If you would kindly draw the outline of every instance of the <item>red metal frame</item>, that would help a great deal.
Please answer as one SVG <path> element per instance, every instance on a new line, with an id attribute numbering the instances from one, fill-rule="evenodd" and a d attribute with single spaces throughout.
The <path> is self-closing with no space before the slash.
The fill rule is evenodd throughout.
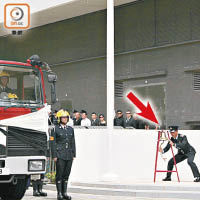
<path id="1" fill-rule="evenodd" d="M 29 63 L 25 63 L 13 61 L 0 60 L 0 64 L 5 64 L 16 65 L 29 66 L 33 66 Z"/>
<path id="2" fill-rule="evenodd" d="M 4 107 L 0 107 L 0 120 L 1 120 L 18 116 L 26 114 L 31 113 L 31 109 L 29 108 L 11 108 L 4 109 Z M 19 65 L 23 66 L 32 67 L 31 63 L 30 65 L 30 60 L 27 60 L 27 63 L 18 62 L 12 61 L 0 60 L 0 64 L 11 65 Z M 36 66 L 35 67 L 39 69 L 41 77 L 42 89 L 43 93 L 44 103 L 46 103 L 46 98 L 45 89 L 43 73 L 40 67 Z M 42 108 L 39 108 L 36 110 L 40 110 Z"/>
<path id="3" fill-rule="evenodd" d="M 38 67 L 39 71 L 40 71 L 41 79 L 42 84 L 43 92 L 44 103 L 46 103 L 46 98 L 45 89 L 44 80 L 43 73 L 40 67 Z"/>
<path id="4" fill-rule="evenodd" d="M 179 183 L 180 182 L 179 175 L 178 176 L 178 171 L 175 158 L 173 150 L 172 145 L 170 147 L 171 149 L 174 162 L 175 170 L 171 171 L 165 170 L 157 170 L 157 164 L 158 158 L 159 148 L 160 138 L 162 131 L 159 131 L 158 134 L 157 146 L 156 151 L 155 167 L 154 174 L 154 184 L 156 180 L 156 173 L 159 172 L 176 172 L 177 174 L 177 178 Z M 169 133 L 167 130 L 168 139 L 170 140 Z"/>

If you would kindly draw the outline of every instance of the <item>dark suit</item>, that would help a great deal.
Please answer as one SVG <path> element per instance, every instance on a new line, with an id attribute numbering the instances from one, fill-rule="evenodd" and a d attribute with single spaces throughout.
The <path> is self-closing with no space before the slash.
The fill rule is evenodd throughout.
<path id="1" fill-rule="evenodd" d="M 135 128 L 134 125 L 134 121 L 133 117 L 128 118 L 130 119 L 126 118 L 125 117 L 124 124 L 125 129 L 127 127 L 131 127 Z"/>
<path id="2" fill-rule="evenodd" d="M 91 126 L 99 126 L 99 120 L 97 119 L 95 120 L 91 120 Z"/>
<path id="3" fill-rule="evenodd" d="M 52 157 L 58 159 L 56 163 L 56 182 L 63 181 L 68 181 L 68 180 L 71 170 L 73 158 L 76 157 L 76 148 L 75 143 L 74 130 L 72 127 L 68 126 L 66 126 L 66 129 L 63 129 L 63 127 L 59 125 L 56 125 L 54 129 L 52 129 L 51 136 L 51 143 Z"/>
<path id="4" fill-rule="evenodd" d="M 124 122 L 124 120 L 123 115 L 122 117 L 116 118 L 114 120 L 114 126 L 118 126 L 125 127 Z"/>
<path id="5" fill-rule="evenodd" d="M 73 122 L 74 120 L 74 126 L 81 126 L 81 119 L 80 117 L 77 121 L 74 117 Z"/>
<path id="6" fill-rule="evenodd" d="M 195 155 L 196 152 L 194 148 L 189 144 L 186 136 L 181 134 L 178 134 L 178 138 L 176 139 L 175 140 L 172 136 L 171 139 L 171 140 L 174 144 L 174 146 L 178 149 L 178 153 L 175 156 L 176 163 L 182 162 L 183 160 L 187 159 L 187 161 L 189 165 L 190 166 L 193 173 L 194 177 L 200 177 L 200 174 L 198 169 L 195 163 L 193 162 Z M 168 170 L 171 171 L 173 168 L 174 163 L 173 158 L 171 158 L 168 163 Z M 170 148 L 170 143 L 168 142 L 167 146 L 163 149 L 163 153 L 167 152 Z M 171 172 L 169 172 L 167 173 L 167 177 L 171 177 Z"/>
<path id="7" fill-rule="evenodd" d="M 142 120 L 138 119 L 133 119 L 133 122 L 132 123 L 134 128 L 137 129 L 144 129 L 144 124 Z"/>

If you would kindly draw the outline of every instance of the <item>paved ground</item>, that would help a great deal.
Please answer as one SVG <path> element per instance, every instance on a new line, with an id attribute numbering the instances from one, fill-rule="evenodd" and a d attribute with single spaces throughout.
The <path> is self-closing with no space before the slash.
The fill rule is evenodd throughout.
<path id="1" fill-rule="evenodd" d="M 73 198 L 73 200 L 123 200 L 121 199 L 126 200 L 155 200 L 151 198 L 141 198 L 127 197 L 129 198 L 124 197 L 120 197 L 102 196 L 95 195 L 79 194 L 71 194 L 71 195 Z M 48 193 L 48 197 L 33 197 L 32 194 L 32 189 L 29 189 L 26 193 L 25 198 L 24 196 L 23 200 L 56 200 L 56 191 L 44 190 L 44 191 Z M 156 200 L 179 200 L 181 199 L 165 199 L 161 198 L 163 199 L 156 199 Z"/>

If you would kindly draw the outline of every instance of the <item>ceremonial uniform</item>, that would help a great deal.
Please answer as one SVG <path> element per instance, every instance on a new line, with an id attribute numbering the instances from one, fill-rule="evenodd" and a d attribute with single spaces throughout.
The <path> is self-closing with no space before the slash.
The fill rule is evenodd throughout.
<path id="1" fill-rule="evenodd" d="M 50 141 L 51 139 L 51 144 L 52 156 L 53 158 L 57 158 L 56 165 L 56 181 L 58 193 L 61 189 L 62 195 L 65 196 L 68 181 L 71 170 L 73 159 L 76 155 L 76 148 L 75 143 L 74 130 L 72 127 L 65 125 L 61 124 L 63 125 L 56 125 L 54 129 L 52 131 Z M 68 199 L 67 197 L 63 199 Z M 72 197 L 68 198 L 71 199 L 71 198 Z"/>
<path id="2" fill-rule="evenodd" d="M 187 162 L 189 166 L 190 166 L 194 177 L 198 179 L 195 180 L 195 182 L 199 182 L 200 180 L 200 174 L 198 169 L 195 163 L 194 164 L 194 159 L 196 152 L 195 150 L 189 143 L 186 136 L 178 133 L 176 138 L 172 137 L 171 136 L 171 140 L 174 144 L 174 148 L 175 146 L 178 150 L 178 152 L 175 156 L 176 163 L 182 162 L 183 160 L 187 159 Z M 171 171 L 172 171 L 174 165 L 174 161 L 173 158 L 171 158 L 168 163 L 168 170 Z M 168 142 L 167 146 L 163 149 L 163 153 L 167 152 L 170 148 L 170 142 Z M 164 180 L 163 178 L 164 181 L 171 180 L 171 172 L 167 172 L 167 176 Z"/>

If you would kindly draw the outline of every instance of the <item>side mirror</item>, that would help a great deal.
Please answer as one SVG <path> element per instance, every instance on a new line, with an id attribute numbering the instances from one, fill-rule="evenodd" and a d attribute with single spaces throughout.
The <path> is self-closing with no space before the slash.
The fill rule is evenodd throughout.
<path id="1" fill-rule="evenodd" d="M 51 103 L 53 104 L 57 102 L 56 93 L 56 88 L 55 84 L 57 80 L 57 75 L 53 73 L 49 74 L 48 75 L 48 82 L 51 83 Z"/>
<path id="2" fill-rule="evenodd" d="M 57 81 L 57 75 L 55 74 L 48 74 L 48 81 L 49 83 L 53 83 Z"/>
<path id="3" fill-rule="evenodd" d="M 51 103 L 53 104 L 57 102 L 56 92 L 55 83 L 54 81 L 51 85 Z"/>

